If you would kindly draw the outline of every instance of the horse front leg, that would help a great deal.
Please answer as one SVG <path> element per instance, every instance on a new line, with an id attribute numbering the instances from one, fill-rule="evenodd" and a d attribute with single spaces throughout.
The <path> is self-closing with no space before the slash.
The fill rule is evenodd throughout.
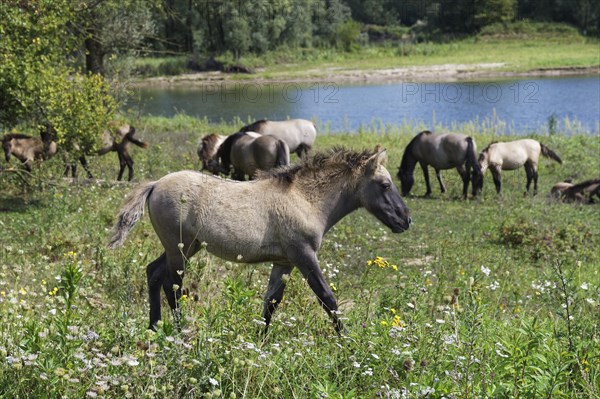
<path id="1" fill-rule="evenodd" d="M 496 189 L 498 195 L 501 191 L 501 171 L 500 167 L 495 166 L 490 168 Z"/>
<path id="2" fill-rule="evenodd" d="M 318 263 L 315 252 L 309 248 L 296 248 L 291 257 L 292 263 L 296 265 L 301 272 L 311 288 L 316 295 L 321 305 L 332 320 L 336 332 L 340 334 L 344 331 L 344 327 L 338 316 L 338 309 L 337 302 L 330 287 L 326 282 Z"/>
<path id="3" fill-rule="evenodd" d="M 426 185 L 426 192 L 425 197 L 429 197 L 430 196 L 432 192 L 429 177 L 428 168 L 427 164 L 423 163 L 420 163 L 421 167 L 423 171 L 424 178 Z"/>
<path id="4" fill-rule="evenodd" d="M 443 182 L 440 169 L 439 171 L 437 168 L 435 171 L 437 180 L 438 180 L 440 187 L 441 193 L 445 193 L 446 192 L 446 188 Z"/>
<path id="5" fill-rule="evenodd" d="M 272 316 L 282 299 L 284 290 L 286 286 L 286 275 L 288 278 L 294 266 L 290 264 L 280 264 L 276 263 L 273 266 L 270 276 L 267 291 L 264 297 L 263 318 L 265 321 L 264 333 L 266 334 L 271 321 Z"/>
<path id="6" fill-rule="evenodd" d="M 84 156 L 80 156 L 79 159 L 79 161 L 84 169 L 86 173 L 88 178 L 91 179 L 94 177 L 89 169 L 86 158 Z"/>
<path id="7" fill-rule="evenodd" d="M 470 179 L 469 173 L 462 164 L 456 167 L 456 168 L 463 181 L 463 199 L 467 199 L 468 195 L 468 187 Z"/>

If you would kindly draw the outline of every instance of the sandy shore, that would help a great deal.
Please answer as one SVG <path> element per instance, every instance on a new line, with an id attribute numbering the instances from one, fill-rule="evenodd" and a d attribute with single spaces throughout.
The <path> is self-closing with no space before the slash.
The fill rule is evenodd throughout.
<path id="1" fill-rule="evenodd" d="M 256 75 L 237 75 L 218 72 L 203 72 L 166 77 L 158 77 L 139 80 L 132 84 L 138 86 L 198 86 L 220 84 L 262 83 L 349 83 L 406 82 L 447 82 L 516 77 L 536 77 L 582 75 L 600 74 L 600 66 L 588 67 L 568 67 L 530 70 L 526 71 L 505 71 L 505 63 L 481 63 L 479 64 L 450 64 L 367 70 L 347 70 L 339 68 L 309 69 L 301 76 L 262 77 L 259 70 Z"/>

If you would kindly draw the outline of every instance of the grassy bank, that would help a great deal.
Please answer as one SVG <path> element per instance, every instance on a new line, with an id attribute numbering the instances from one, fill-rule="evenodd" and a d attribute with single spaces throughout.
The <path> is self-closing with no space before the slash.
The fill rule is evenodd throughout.
<path id="1" fill-rule="evenodd" d="M 496 197 L 488 175 L 482 199 L 461 201 L 458 175 L 453 171 L 443 172 L 449 192 L 426 199 L 419 197 L 425 191 L 421 173 L 417 169 L 414 195 L 405 199 L 415 223 L 408 232 L 395 236 L 363 209 L 345 218 L 326 235 L 319 257 L 328 282 L 333 284 L 349 333 L 339 338 L 299 273 L 293 272 L 284 299 L 265 343 L 257 337 L 262 299 L 269 271 L 268 265 L 234 265 L 201 253 L 190 262 L 183 285 L 189 290 L 180 305 L 185 316 L 181 332 L 174 329 L 167 311 L 158 333 L 148 332 L 145 265 L 160 254 L 160 246 L 146 216 L 123 248 L 113 252 L 106 249 L 107 236 L 118 209 L 133 185 L 108 182 L 75 183 L 58 179 L 62 166 L 59 160 L 50 160 L 43 170 L 35 170 L 26 187 L 14 172 L 0 173 L 0 397 L 144 397 L 419 398 L 466 397 L 529 398 L 591 398 L 600 395 L 600 348 L 598 317 L 600 302 L 599 205 L 565 205 L 548 199 L 549 187 L 569 176 L 579 180 L 598 176 L 599 137 L 580 135 L 571 136 L 538 137 L 565 160 L 564 166 L 543 159 L 540 164 L 540 195 L 524 198 L 525 172 L 505 172 L 503 197 Z M 138 180 L 155 179 L 170 171 L 197 167 L 195 148 L 198 137 L 209 132 L 232 132 L 232 125 L 210 125 L 203 121 L 183 117 L 172 119 L 151 118 L 139 121 L 139 135 L 152 145 L 146 150 L 134 149 Z M 381 144 L 389 150 L 389 169 L 394 175 L 405 146 L 418 129 L 374 126 L 361 134 L 318 137 L 317 150 L 340 144 L 357 149 Z M 114 154 L 90 161 L 95 175 L 110 180 L 116 175 Z M 472 133 L 480 149 L 492 139 L 493 130 L 481 126 Z"/>
<path id="2" fill-rule="evenodd" d="M 235 62 L 256 71 L 251 74 L 227 74 L 232 79 L 296 79 L 339 75 L 344 73 L 363 72 L 406 67 L 423 67 L 450 64 L 472 64 L 477 69 L 476 64 L 503 64 L 488 73 L 514 72 L 519 73 L 544 69 L 599 67 L 600 55 L 598 51 L 598 38 L 587 38 L 581 35 L 573 28 L 564 25 L 523 22 L 506 26 L 501 25 L 489 27 L 479 34 L 465 39 L 448 42 L 415 41 L 395 42 L 357 47 L 355 51 L 348 52 L 332 49 L 301 48 L 297 49 L 282 49 L 257 56 L 246 56 Z M 186 73 L 189 59 L 185 56 L 171 58 L 143 58 L 134 60 L 134 68 L 145 76 L 176 75 Z M 224 56 L 220 61 L 226 64 L 233 63 L 232 59 Z"/>

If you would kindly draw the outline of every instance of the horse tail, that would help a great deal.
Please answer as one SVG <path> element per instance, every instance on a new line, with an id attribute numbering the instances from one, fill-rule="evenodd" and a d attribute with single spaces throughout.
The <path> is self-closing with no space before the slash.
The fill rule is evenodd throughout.
<path id="1" fill-rule="evenodd" d="M 285 142 L 281 140 L 277 140 L 276 149 L 276 158 L 275 162 L 274 167 L 277 167 L 289 165 L 289 148 Z"/>
<path id="2" fill-rule="evenodd" d="M 540 143 L 541 149 L 541 154 L 545 157 L 549 158 L 561 164 L 563 163 L 562 159 L 552 150 L 543 144 Z"/>
<path id="3" fill-rule="evenodd" d="M 112 236 L 108 245 L 109 248 L 113 249 L 122 246 L 130 231 L 139 219 L 143 216 L 145 204 L 149 196 L 152 192 L 157 181 L 140 184 L 129 196 L 121 209 L 117 218 L 118 219 L 113 228 Z"/>
<path id="4" fill-rule="evenodd" d="M 467 143 L 467 147 L 466 162 L 467 169 L 473 168 L 474 174 L 478 176 L 482 175 L 480 166 L 477 158 L 477 154 L 475 148 L 475 144 L 471 136 L 466 138 Z"/>

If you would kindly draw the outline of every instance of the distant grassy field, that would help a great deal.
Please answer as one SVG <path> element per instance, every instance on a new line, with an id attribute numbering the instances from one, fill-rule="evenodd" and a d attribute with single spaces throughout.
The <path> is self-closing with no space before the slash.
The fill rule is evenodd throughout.
<path id="1" fill-rule="evenodd" d="M 257 334 L 269 267 L 230 264 L 202 252 L 189 263 L 183 285 L 189 290 L 180 304 L 185 318 L 180 332 L 174 328 L 167 310 L 158 333 L 146 331 L 148 312 L 145 266 L 162 252 L 147 217 L 133 231 L 124 248 L 112 252 L 106 249 L 107 237 L 121 203 L 134 184 L 113 184 L 117 162 L 114 154 L 90 161 L 94 174 L 107 181 L 74 183 L 58 178 L 63 167 L 57 158 L 22 179 L 15 172 L 0 171 L 0 397 L 275 398 L 592 398 L 600 396 L 600 252 L 600 206 L 555 203 L 548 195 L 551 185 L 570 176 L 577 180 L 598 177 L 600 137 L 581 135 L 569 137 L 556 135 L 537 138 L 564 158 L 563 166 L 545 159 L 540 162 L 540 194 L 535 197 L 524 197 L 525 172 L 504 172 L 504 195 L 497 197 L 488 174 L 482 198 L 463 201 L 457 172 L 443 172 L 449 191 L 442 195 L 435 184 L 433 198 L 420 198 L 425 190 L 421 172 L 417 169 L 414 195 L 405 198 L 415 224 L 406 232 L 396 236 L 363 209 L 345 218 L 326 235 L 319 257 L 328 282 L 334 286 L 348 333 L 339 337 L 298 272 L 294 272 L 267 339 L 263 342 Z M 233 125 L 215 125 L 183 116 L 171 119 L 151 118 L 136 121 L 140 137 L 150 143 L 148 150 L 133 149 L 138 180 L 156 179 L 173 170 L 197 169 L 196 142 L 204 133 L 234 131 Z M 375 126 L 361 134 L 321 135 L 316 150 L 340 145 L 358 149 L 382 144 L 390 152 L 388 168 L 394 176 L 405 146 L 418 129 Z M 470 130 L 481 150 L 492 138 L 492 129 L 471 125 Z"/>
<path id="2" fill-rule="evenodd" d="M 500 72 L 524 72 L 547 68 L 592 67 L 600 65 L 599 39 L 583 37 L 575 29 L 565 25 L 521 22 L 507 26 L 491 26 L 476 36 L 445 43 L 427 42 L 418 42 L 375 44 L 361 47 L 351 53 L 332 49 L 281 49 L 259 56 L 244 56 L 236 63 L 245 65 L 256 70 L 254 74 L 237 74 L 229 75 L 234 79 L 284 79 L 328 75 L 343 71 L 368 71 L 413 66 L 425 66 L 449 64 L 465 64 L 504 63 L 502 67 L 495 69 Z M 145 76 L 174 75 L 186 72 L 187 60 L 185 56 L 171 58 L 139 58 L 133 61 L 136 70 Z M 232 61 L 225 57 L 223 61 L 227 63 Z"/>

